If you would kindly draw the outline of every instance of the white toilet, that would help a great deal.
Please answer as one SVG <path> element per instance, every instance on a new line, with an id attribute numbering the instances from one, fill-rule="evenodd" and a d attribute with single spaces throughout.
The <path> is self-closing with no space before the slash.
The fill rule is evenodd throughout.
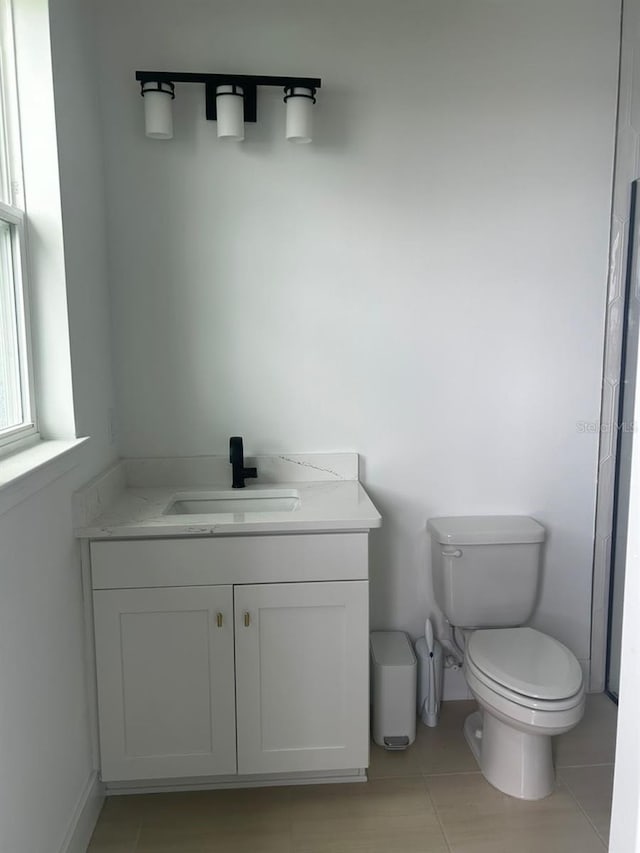
<path id="1" fill-rule="evenodd" d="M 540 799 L 551 793 L 555 781 L 550 737 L 571 730 L 583 717 L 585 697 L 582 669 L 571 650 L 547 635 L 524 625 L 532 615 L 536 602 L 545 529 L 532 518 L 517 516 L 434 518 L 427 523 L 432 542 L 432 565 L 435 599 L 452 627 L 463 630 L 465 638 L 464 673 L 468 684 L 481 709 L 466 719 L 464 734 L 487 781 L 506 794 L 523 799 Z"/>

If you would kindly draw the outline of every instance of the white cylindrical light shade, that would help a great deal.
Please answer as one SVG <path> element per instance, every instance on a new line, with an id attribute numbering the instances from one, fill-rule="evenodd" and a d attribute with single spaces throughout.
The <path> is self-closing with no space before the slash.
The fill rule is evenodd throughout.
<path id="1" fill-rule="evenodd" d="M 142 92 L 144 97 L 145 117 L 145 132 L 147 137 L 158 139 L 173 139 L 172 101 L 173 97 L 173 85 L 169 83 L 154 83 L 144 84 Z"/>
<path id="2" fill-rule="evenodd" d="M 244 100 L 242 87 L 233 85 L 221 85 L 216 87 L 216 106 L 217 136 L 221 139 L 231 141 L 244 141 Z"/>
<path id="3" fill-rule="evenodd" d="M 310 143 L 312 139 L 314 91 L 304 87 L 292 87 L 286 91 L 286 138 L 290 141 L 297 143 Z"/>

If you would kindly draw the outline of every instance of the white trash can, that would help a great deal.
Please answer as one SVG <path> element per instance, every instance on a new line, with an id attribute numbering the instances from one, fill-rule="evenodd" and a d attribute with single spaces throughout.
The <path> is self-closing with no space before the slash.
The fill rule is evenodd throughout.
<path id="1" fill-rule="evenodd" d="M 371 632 L 370 644 L 373 715 L 373 738 L 376 743 L 388 750 L 404 750 L 415 740 L 416 728 L 416 701 L 417 663 L 410 639 L 404 632 L 396 631 Z"/>

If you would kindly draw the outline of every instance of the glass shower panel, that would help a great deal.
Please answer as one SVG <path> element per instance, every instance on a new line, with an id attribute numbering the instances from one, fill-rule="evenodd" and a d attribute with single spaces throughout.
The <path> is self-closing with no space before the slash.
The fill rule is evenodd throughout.
<path id="1" fill-rule="evenodd" d="M 634 181 L 632 185 L 626 282 L 625 288 L 622 354 L 616 444 L 616 469 L 612 542 L 606 689 L 616 700 L 619 693 L 623 597 L 626 562 L 627 531 L 629 516 L 629 499 L 631 456 L 635 427 L 633 420 L 636 377 L 638 365 L 638 333 L 640 318 L 640 282 L 638 229 L 640 225 L 637 204 L 639 181 Z"/>

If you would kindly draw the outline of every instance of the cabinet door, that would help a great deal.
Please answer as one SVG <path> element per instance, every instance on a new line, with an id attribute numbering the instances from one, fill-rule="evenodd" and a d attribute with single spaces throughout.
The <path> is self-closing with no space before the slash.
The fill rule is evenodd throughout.
<path id="1" fill-rule="evenodd" d="M 238 772 L 242 774 L 361 768 L 368 765 L 369 732 L 368 585 L 366 581 L 269 584 L 235 587 L 237 728 L 238 734 Z"/>
<path id="2" fill-rule="evenodd" d="M 153 589 L 102 590 L 94 592 L 95 628 L 102 777 L 106 781 L 236 773 L 233 623 L 233 595 L 231 586 Z"/>

